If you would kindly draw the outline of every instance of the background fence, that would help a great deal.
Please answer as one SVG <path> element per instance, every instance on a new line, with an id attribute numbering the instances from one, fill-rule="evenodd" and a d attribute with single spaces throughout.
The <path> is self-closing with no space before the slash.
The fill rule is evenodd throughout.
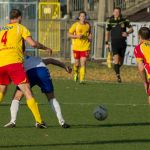
<path id="1" fill-rule="evenodd" d="M 30 31 L 34 39 L 36 40 L 38 39 L 37 35 L 38 31 L 37 21 L 38 21 L 37 19 L 38 15 L 37 17 L 38 3 L 36 2 L 12 2 L 0 1 L 0 26 L 4 26 L 5 24 L 9 23 L 9 14 L 10 10 L 14 8 L 16 9 L 20 9 L 22 11 L 23 17 L 22 24 L 26 26 Z M 29 45 L 26 45 L 27 49 L 30 51 L 35 52 L 33 53 L 37 54 L 37 50 L 33 50 Z"/>

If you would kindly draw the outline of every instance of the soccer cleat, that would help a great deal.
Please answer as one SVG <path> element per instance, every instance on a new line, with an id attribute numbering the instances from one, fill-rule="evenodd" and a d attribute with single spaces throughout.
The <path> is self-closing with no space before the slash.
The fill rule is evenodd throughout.
<path id="1" fill-rule="evenodd" d="M 120 75 L 118 75 L 117 78 L 117 82 L 120 83 L 122 82 Z"/>
<path id="2" fill-rule="evenodd" d="M 70 128 L 70 125 L 66 123 L 65 123 L 60 126 L 63 128 Z"/>
<path id="3" fill-rule="evenodd" d="M 85 82 L 86 81 L 82 80 L 81 79 L 80 84 L 85 84 Z"/>
<path id="4" fill-rule="evenodd" d="M 78 74 L 74 74 L 74 81 L 77 82 L 78 80 Z"/>
<path id="5" fill-rule="evenodd" d="M 40 128 L 44 129 L 45 128 L 46 130 L 47 127 L 45 123 L 45 122 L 40 123 L 36 122 L 35 126 L 36 128 Z"/>
<path id="6" fill-rule="evenodd" d="M 10 122 L 5 125 L 3 126 L 6 128 L 12 128 L 16 127 L 16 124 L 12 122 Z"/>

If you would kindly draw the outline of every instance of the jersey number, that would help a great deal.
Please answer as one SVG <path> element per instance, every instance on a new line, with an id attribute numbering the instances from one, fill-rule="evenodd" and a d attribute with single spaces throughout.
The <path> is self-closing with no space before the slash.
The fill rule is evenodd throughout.
<path id="1" fill-rule="evenodd" d="M 2 37 L 1 42 L 2 44 L 3 42 L 5 46 L 6 45 L 7 39 L 7 32 L 9 31 L 6 31 Z"/>

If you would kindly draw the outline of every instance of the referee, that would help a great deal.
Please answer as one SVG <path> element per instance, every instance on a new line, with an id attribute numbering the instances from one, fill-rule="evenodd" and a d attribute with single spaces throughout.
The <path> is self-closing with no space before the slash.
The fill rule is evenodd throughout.
<path id="1" fill-rule="evenodd" d="M 107 20 L 107 24 L 106 31 L 105 40 L 106 48 L 110 48 L 109 41 L 110 36 L 111 38 L 111 46 L 113 54 L 114 62 L 114 68 L 117 78 L 117 80 L 120 84 L 121 82 L 120 71 L 120 67 L 122 66 L 126 49 L 127 44 L 126 41 L 128 35 L 133 32 L 133 29 L 129 21 L 130 20 L 128 20 L 122 16 L 121 12 L 121 8 L 117 7 L 115 9 L 114 7 L 113 15 Z M 128 27 L 128 32 L 127 30 Z"/>

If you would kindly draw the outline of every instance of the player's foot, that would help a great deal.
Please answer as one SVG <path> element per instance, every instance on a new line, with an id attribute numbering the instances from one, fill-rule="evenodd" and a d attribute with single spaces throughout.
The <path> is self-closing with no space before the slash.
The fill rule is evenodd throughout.
<path id="1" fill-rule="evenodd" d="M 74 74 L 74 81 L 77 82 L 78 80 L 78 74 Z"/>
<path id="2" fill-rule="evenodd" d="M 10 122 L 5 125 L 3 126 L 6 128 L 12 128 L 16 127 L 16 124 L 12 122 Z"/>
<path id="3" fill-rule="evenodd" d="M 120 75 L 118 75 L 117 78 L 117 82 L 120 83 L 122 82 Z"/>
<path id="4" fill-rule="evenodd" d="M 82 80 L 81 79 L 80 84 L 85 84 L 85 82 L 86 81 Z"/>
<path id="5" fill-rule="evenodd" d="M 70 128 L 70 125 L 66 123 L 65 123 L 60 126 L 63 128 Z"/>
<path id="6" fill-rule="evenodd" d="M 47 128 L 46 124 L 45 123 L 45 122 L 40 123 L 36 122 L 35 127 L 38 128 Z"/>

